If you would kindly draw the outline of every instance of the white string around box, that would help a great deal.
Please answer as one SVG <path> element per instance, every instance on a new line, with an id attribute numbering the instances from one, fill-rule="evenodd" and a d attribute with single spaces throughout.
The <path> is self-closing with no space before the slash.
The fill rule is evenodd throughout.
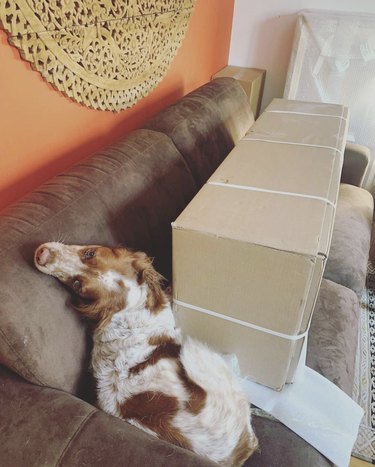
<path id="1" fill-rule="evenodd" d="M 243 140 L 248 141 L 257 141 L 271 143 L 312 147 L 320 148 L 325 149 L 329 149 L 338 152 L 342 157 L 345 150 L 341 150 L 336 147 L 332 146 L 314 144 L 298 142 L 286 141 L 275 140 L 263 138 L 252 137 L 250 132 L 243 137 Z M 285 110 L 267 109 L 263 112 L 266 113 L 287 114 L 308 116 L 315 117 L 324 117 L 340 119 L 340 131 L 342 121 L 348 124 L 348 119 L 341 115 L 324 114 L 318 113 L 296 111 L 290 110 Z"/>
<path id="2" fill-rule="evenodd" d="M 306 358 L 307 338 L 305 340 L 293 383 L 287 385 L 279 392 L 256 383 L 244 377 L 240 378 L 249 402 L 254 405 L 266 411 L 279 420 L 324 455 L 338 467 L 348 467 L 352 450 L 357 437 L 358 428 L 364 412 L 362 408 L 334 384 L 310 368 L 305 365 Z M 289 340 L 294 341 L 307 337 L 311 322 L 311 315 L 306 332 L 295 335 L 287 335 L 249 323 L 174 299 L 174 305 L 185 307 L 189 309 L 233 322 L 242 326 L 248 327 Z M 226 361 L 231 363 L 233 371 L 240 376 L 238 361 L 236 355 L 224 356 Z"/>
<path id="3" fill-rule="evenodd" d="M 320 145 L 311 144 L 298 142 L 284 141 L 265 139 L 267 138 L 257 138 L 246 136 L 242 140 L 249 141 L 257 141 L 271 143 L 290 145 L 313 147 L 333 150 L 339 153 L 340 154 L 342 154 L 342 151 L 332 146 Z"/>
<path id="4" fill-rule="evenodd" d="M 247 186 L 227 183 L 223 182 L 210 181 L 206 183 L 209 185 L 219 186 L 229 188 L 239 189 L 251 191 L 282 195 L 287 196 L 297 197 L 304 198 L 321 201 L 332 206 L 334 210 L 336 207 L 335 203 L 324 197 L 314 195 L 310 195 L 293 192 L 288 192 L 262 188 L 251 186 Z"/>
<path id="5" fill-rule="evenodd" d="M 172 302 L 176 305 L 221 319 L 246 327 L 288 340 L 292 341 L 296 341 L 301 339 L 307 336 L 310 324 L 310 322 L 308 326 L 306 331 L 302 333 L 294 335 L 285 334 L 271 329 L 260 326 L 229 316 L 210 310 L 197 306 L 175 299 Z"/>
<path id="6" fill-rule="evenodd" d="M 273 113 L 288 114 L 292 114 L 308 116 L 315 116 L 331 118 L 336 118 L 344 120 L 346 123 L 347 119 L 345 117 L 331 114 L 323 114 L 307 112 L 296 111 L 288 110 L 267 110 L 264 112 Z"/>

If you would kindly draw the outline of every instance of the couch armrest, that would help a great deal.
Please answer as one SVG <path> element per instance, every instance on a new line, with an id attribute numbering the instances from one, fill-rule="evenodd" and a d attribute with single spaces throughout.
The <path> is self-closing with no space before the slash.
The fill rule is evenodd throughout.
<path id="1" fill-rule="evenodd" d="M 207 467 L 217 465 L 188 451 L 157 439 L 123 421 L 108 415 L 89 404 L 65 392 L 34 385 L 26 382 L 6 369 L 0 367 L 0 458 L 2 467 L 47 466 L 65 466 L 70 467 L 86 465 L 92 467 L 108 465 L 112 467 L 128 465 L 148 467 L 183 466 L 198 466 Z"/>
<path id="2" fill-rule="evenodd" d="M 342 171 L 341 182 L 357 186 L 361 186 L 369 164 L 370 158 L 370 152 L 368 148 L 364 146 L 357 144 L 351 143 L 347 143 L 345 148 L 344 157 L 344 162 Z"/>

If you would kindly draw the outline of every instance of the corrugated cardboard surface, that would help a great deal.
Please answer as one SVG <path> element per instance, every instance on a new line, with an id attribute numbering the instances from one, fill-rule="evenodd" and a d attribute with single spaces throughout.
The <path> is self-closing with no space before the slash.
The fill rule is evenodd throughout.
<path id="1" fill-rule="evenodd" d="M 326 236 L 322 234 L 323 223 L 327 211 L 331 212 L 330 223 L 333 219 L 334 208 L 322 200 L 311 198 L 298 197 L 275 193 L 245 190 L 224 186 L 218 186 L 206 184 L 199 192 L 179 217 L 174 224 L 174 228 L 203 232 L 211 235 L 269 247 L 278 250 L 298 253 L 315 257 L 319 253 L 325 254 L 327 250 L 327 241 Z"/>
<path id="2" fill-rule="evenodd" d="M 288 101 L 281 99 L 274 99 L 252 127 L 243 139 L 263 139 L 276 142 L 285 143 L 304 144 L 335 148 L 340 151 L 345 143 L 347 131 L 348 109 L 342 106 L 330 104 L 308 103 L 301 103 L 300 105 L 295 101 Z"/>
<path id="3" fill-rule="evenodd" d="M 278 332 L 293 335 L 306 331 L 307 323 L 303 313 L 311 288 L 315 291 L 319 284 L 325 258 L 320 256 L 316 258 L 274 249 L 228 238 L 224 238 L 192 230 L 174 229 L 173 233 L 174 269 L 173 282 L 174 298 L 180 301 L 213 311 Z M 320 274 L 314 274 L 317 268 Z"/>
<path id="4" fill-rule="evenodd" d="M 177 315 L 184 331 L 204 340 L 221 352 L 236 352 L 242 372 L 262 384 L 279 389 L 287 382 L 292 381 L 304 338 L 293 340 L 307 330 L 318 291 L 331 239 L 347 126 L 347 110 L 341 106 L 292 102 L 276 99 L 269 107 L 173 224 L 173 267 L 174 293 Z M 222 317 L 206 315 L 211 312 L 219 313 Z"/>
<path id="5" fill-rule="evenodd" d="M 249 98 L 250 103 L 255 119 L 259 115 L 261 104 L 265 79 L 266 71 L 264 70 L 253 68 L 248 68 L 233 66 L 227 66 L 214 75 L 213 78 L 226 77 L 231 77 L 239 81 L 244 90 Z"/>
<path id="6" fill-rule="evenodd" d="M 185 333 L 209 344 L 213 348 L 217 349 L 224 354 L 237 354 L 242 376 L 246 376 L 260 383 L 278 390 L 282 389 L 288 375 L 289 366 L 292 362 L 295 353 L 299 356 L 303 339 L 297 342 L 292 342 L 266 333 L 251 329 L 188 309 L 181 306 L 175 306 L 178 325 L 183 329 Z"/>
<path id="7" fill-rule="evenodd" d="M 284 142 L 300 144 L 319 145 L 336 148 L 338 140 L 337 129 L 337 119 L 329 117 L 320 117 L 308 115 L 288 114 L 282 114 L 270 112 L 264 112 L 258 120 L 259 124 L 251 129 L 244 139 L 262 139 L 271 140 L 275 142 Z M 301 123 L 306 130 L 302 134 L 295 131 L 291 131 L 291 128 L 297 128 Z M 319 130 L 320 132 L 323 124 L 326 129 L 324 138 L 319 137 Z"/>
<path id="8" fill-rule="evenodd" d="M 274 98 L 265 111 L 273 111 L 294 112 L 299 114 L 303 113 L 319 115 L 341 117 L 347 120 L 349 112 L 347 107 L 341 105 L 317 102 L 309 102 L 305 101 L 291 100 L 279 98 Z"/>
<path id="9" fill-rule="evenodd" d="M 302 147 L 295 145 L 278 145 L 276 149 L 275 143 L 259 141 L 241 140 L 210 178 L 208 182 L 218 182 L 286 192 L 299 193 L 326 198 L 336 204 L 337 191 L 342 167 L 342 154 L 332 149 L 325 149 L 310 146 Z"/>

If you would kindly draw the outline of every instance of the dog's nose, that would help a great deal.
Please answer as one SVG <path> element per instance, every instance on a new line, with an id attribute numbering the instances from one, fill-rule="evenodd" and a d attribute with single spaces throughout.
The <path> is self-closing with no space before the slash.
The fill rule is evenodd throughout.
<path id="1" fill-rule="evenodd" d="M 44 246 L 40 246 L 36 251 L 35 256 L 35 261 L 41 266 L 45 266 L 48 261 L 50 257 L 50 252 L 48 248 Z"/>

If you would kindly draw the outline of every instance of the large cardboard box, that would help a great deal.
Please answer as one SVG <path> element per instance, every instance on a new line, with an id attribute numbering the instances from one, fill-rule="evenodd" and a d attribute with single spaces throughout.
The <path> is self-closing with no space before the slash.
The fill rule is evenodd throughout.
<path id="1" fill-rule="evenodd" d="M 173 224 L 173 271 L 174 305 L 179 324 L 185 332 L 206 342 L 223 353 L 236 353 L 243 374 L 260 383 L 279 390 L 286 383 L 292 381 L 309 324 L 330 244 L 347 128 L 347 110 L 341 106 L 274 100 L 264 113 Z"/>
<path id="2" fill-rule="evenodd" d="M 213 78 L 226 77 L 231 77 L 239 81 L 239 82 L 248 96 L 251 108 L 255 118 L 258 118 L 260 112 L 263 93 L 265 81 L 266 71 L 261 69 L 232 66 L 226 66 L 214 75 Z"/>

